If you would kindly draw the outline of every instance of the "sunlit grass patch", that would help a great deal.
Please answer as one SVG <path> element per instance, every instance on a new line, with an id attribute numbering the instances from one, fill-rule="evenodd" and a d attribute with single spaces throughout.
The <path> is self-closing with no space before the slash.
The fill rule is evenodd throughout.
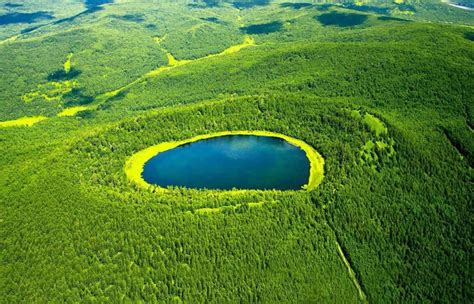
<path id="1" fill-rule="evenodd" d="M 59 101 L 63 95 L 71 92 L 74 88 L 78 87 L 78 82 L 74 80 L 66 80 L 68 81 L 54 82 L 56 81 L 49 82 L 45 84 L 38 85 L 38 90 L 23 95 L 22 99 L 25 103 L 29 103 L 34 101 L 40 99 L 50 102 L 55 101 Z"/>
<path id="2" fill-rule="evenodd" d="M 13 120 L 6 121 L 0 122 L 0 127 L 8 127 L 27 126 L 31 126 L 39 122 L 47 119 L 47 117 L 43 116 L 36 116 L 34 117 L 24 117 Z"/>
<path id="3" fill-rule="evenodd" d="M 388 131 L 384 123 L 374 116 L 368 113 L 366 113 L 363 120 L 365 124 L 367 124 L 372 131 L 375 132 L 376 136 L 378 136 L 382 134 L 386 134 Z"/>
<path id="4" fill-rule="evenodd" d="M 232 54 L 238 52 L 243 49 L 247 47 L 252 46 L 256 44 L 254 39 L 253 38 L 249 36 L 245 36 L 243 43 L 229 47 L 219 54 L 221 55 L 228 54 Z"/>
<path id="5" fill-rule="evenodd" d="M 72 62 L 71 62 L 73 55 L 73 53 L 70 53 L 67 57 L 67 59 L 65 63 L 64 64 L 64 69 L 65 73 L 69 73 L 71 69 Z"/>
<path id="6" fill-rule="evenodd" d="M 63 117 L 74 116 L 78 113 L 84 111 L 93 109 L 95 107 L 89 106 L 74 106 L 76 107 L 72 107 L 64 109 L 64 110 L 57 115 L 59 117 Z"/>

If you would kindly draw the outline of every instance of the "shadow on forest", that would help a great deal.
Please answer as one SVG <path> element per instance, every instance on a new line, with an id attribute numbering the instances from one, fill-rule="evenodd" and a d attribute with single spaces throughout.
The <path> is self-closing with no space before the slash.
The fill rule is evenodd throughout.
<path id="1" fill-rule="evenodd" d="M 405 12 L 416 12 L 415 6 L 414 6 L 410 4 L 399 4 L 397 7 L 400 11 Z"/>
<path id="2" fill-rule="evenodd" d="M 318 11 L 327 11 L 332 7 L 335 5 L 329 4 L 320 4 L 316 6 L 315 6 Z"/>
<path id="3" fill-rule="evenodd" d="M 326 13 L 316 17 L 317 20 L 325 26 L 349 27 L 363 24 L 368 18 L 367 15 L 348 13 L 332 12 L 330 13 Z"/>
<path id="4" fill-rule="evenodd" d="M 223 22 L 218 18 L 216 17 L 201 17 L 200 19 L 204 21 L 206 21 L 218 24 Z"/>
<path id="5" fill-rule="evenodd" d="M 278 21 L 274 21 L 274 22 L 262 24 L 256 24 L 240 28 L 240 31 L 246 34 L 267 34 L 280 31 L 282 28 L 282 22 Z"/>
<path id="6" fill-rule="evenodd" d="M 345 5 L 344 7 L 349 9 L 364 12 L 369 12 L 379 14 L 387 14 L 391 11 L 390 10 L 389 8 L 370 6 L 366 5 L 362 5 L 348 4 L 349 5 Z"/>
<path id="7" fill-rule="evenodd" d="M 291 3 L 285 2 L 280 4 L 280 7 L 285 8 L 291 8 L 297 10 L 304 8 L 312 7 L 313 5 L 310 3 Z"/>
<path id="8" fill-rule="evenodd" d="M 84 95 L 82 89 L 73 88 L 70 92 L 63 95 L 62 98 L 66 107 L 78 106 L 85 105 L 92 103 L 94 100 L 94 98 L 90 96 Z"/>
<path id="9" fill-rule="evenodd" d="M 270 1 L 271 0 L 245 0 L 243 1 L 235 1 L 232 3 L 235 8 L 240 9 L 249 9 L 258 6 L 264 6 L 269 5 Z"/>
<path id="10" fill-rule="evenodd" d="M 389 21 L 406 22 L 412 22 L 409 20 L 395 17 L 385 16 L 381 16 L 377 18 L 378 20 L 383 21 Z"/>
<path id="11" fill-rule="evenodd" d="M 42 26 L 34 26 L 36 27 L 32 27 L 24 29 L 20 31 L 21 34 L 25 34 L 33 31 L 41 27 Z"/>
<path id="12" fill-rule="evenodd" d="M 71 68 L 71 70 L 67 73 L 63 70 L 58 70 L 48 75 L 47 80 L 50 81 L 63 81 L 70 80 L 78 76 L 82 73 L 81 71 L 73 68 Z"/>
<path id="13" fill-rule="evenodd" d="M 467 39 L 471 41 L 474 41 L 474 32 L 466 32 L 464 35 L 465 39 Z"/>
<path id="14" fill-rule="evenodd" d="M 99 6 L 94 7 L 89 9 L 87 9 L 82 12 L 70 17 L 64 18 L 54 22 L 54 24 L 59 24 L 67 22 L 71 22 L 75 20 L 77 18 L 83 16 L 89 15 L 99 11 L 103 10 L 103 8 Z"/>
<path id="15" fill-rule="evenodd" d="M 29 24 L 43 20 L 49 20 L 54 18 L 54 17 L 51 13 L 43 11 L 37 11 L 39 12 L 29 13 L 19 13 L 15 12 L 2 15 L 0 15 L 0 25 L 5 25 L 21 23 L 27 23 Z"/>
<path id="16" fill-rule="evenodd" d="M 128 14 L 124 15 L 113 15 L 110 17 L 115 18 L 121 20 L 132 22 L 140 23 L 145 21 L 144 15 L 142 14 Z"/>
<path id="17" fill-rule="evenodd" d="M 23 7 L 23 4 L 13 3 L 5 3 L 3 6 L 8 9 L 16 8 L 21 7 Z"/>
<path id="18" fill-rule="evenodd" d="M 117 94 L 116 95 L 109 98 L 98 106 L 98 110 L 106 110 L 111 108 L 114 102 L 117 102 L 124 99 L 128 93 L 130 91 L 127 89 L 122 91 L 121 91 Z"/>
<path id="19" fill-rule="evenodd" d="M 201 3 L 191 3 L 187 4 L 188 7 L 196 9 L 203 9 L 208 8 L 219 7 L 222 1 L 220 0 L 203 0 L 203 2 Z"/>
<path id="20" fill-rule="evenodd" d="M 466 145 L 463 141 L 463 137 L 460 137 L 459 134 L 456 136 L 456 132 L 454 130 L 450 130 L 446 128 L 443 128 L 443 131 L 446 137 L 449 141 L 452 146 L 466 159 L 468 163 L 471 168 L 474 168 L 474 154 L 470 148 L 469 150 L 469 145 Z"/>
<path id="21" fill-rule="evenodd" d="M 145 29 L 146 28 L 150 30 L 156 30 L 158 28 L 156 24 L 150 24 L 152 23 L 145 25 Z"/>
<path id="22" fill-rule="evenodd" d="M 102 6 L 103 4 L 107 4 L 112 3 L 115 1 L 113 0 L 84 0 L 84 3 L 87 9 L 91 9 Z"/>

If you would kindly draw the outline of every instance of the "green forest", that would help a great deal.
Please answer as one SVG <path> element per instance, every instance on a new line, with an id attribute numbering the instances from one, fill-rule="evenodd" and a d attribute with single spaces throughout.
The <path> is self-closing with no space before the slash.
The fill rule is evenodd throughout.
<path id="1" fill-rule="evenodd" d="M 474 14 L 472 1 L 400 0 L 375 4 L 371 1 L 338 1 L 200 0 L 188 1 L 74 0 L 0 1 L 0 303 L 471 303 L 474 299 L 473 267 L 474 181 Z M 142 188 L 127 177 L 125 164 L 136 153 L 157 144 L 185 140 L 210 133 L 241 131 L 267 131 L 298 139 L 315 149 L 324 158 L 324 177 L 315 189 L 288 190 L 266 189 L 201 189 L 178 186 Z"/>

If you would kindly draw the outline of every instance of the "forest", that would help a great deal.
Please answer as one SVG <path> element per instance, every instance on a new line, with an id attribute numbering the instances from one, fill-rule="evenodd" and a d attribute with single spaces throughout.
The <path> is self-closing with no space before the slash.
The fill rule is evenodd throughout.
<path id="1" fill-rule="evenodd" d="M 0 160 L 0 303 L 389 303 L 470 303 L 474 298 L 473 261 L 474 103 L 474 12 L 437 1 L 395 1 L 378 5 L 365 1 L 341 1 L 337 3 L 257 1 L 62 1 L 9 1 L 0 4 Z M 163 142 L 184 141 L 197 136 L 242 130 L 273 132 L 304 141 L 324 158 L 324 179 L 312 189 L 223 191 L 170 186 L 165 190 L 141 187 L 127 177 L 126 162 L 138 152 Z"/>

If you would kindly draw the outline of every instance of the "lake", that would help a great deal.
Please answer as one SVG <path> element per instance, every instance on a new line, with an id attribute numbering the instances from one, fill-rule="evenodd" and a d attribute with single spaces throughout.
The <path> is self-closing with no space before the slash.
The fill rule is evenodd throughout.
<path id="1" fill-rule="evenodd" d="M 160 153 L 153 157 L 145 163 L 142 176 L 146 182 L 163 187 L 172 186 L 182 186 L 188 188 L 229 190 L 234 188 L 241 189 L 259 189 L 298 190 L 309 181 L 310 164 L 305 152 L 301 149 L 280 138 L 264 136 L 244 135 L 228 135 L 201 140 L 180 146 Z"/>

